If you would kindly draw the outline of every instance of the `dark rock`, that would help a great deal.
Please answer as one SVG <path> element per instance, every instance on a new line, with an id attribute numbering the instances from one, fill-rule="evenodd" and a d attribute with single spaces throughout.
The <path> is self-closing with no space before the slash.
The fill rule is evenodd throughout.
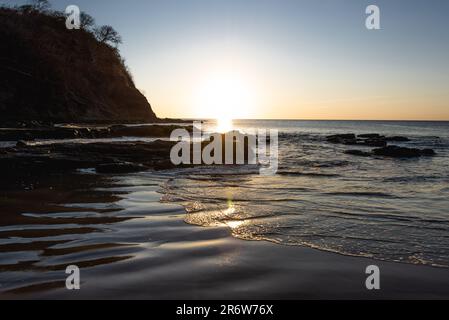
<path id="1" fill-rule="evenodd" d="M 340 134 L 332 135 L 325 137 L 328 139 L 355 139 L 356 137 L 356 135 L 351 133 L 352 134 Z"/>
<path id="2" fill-rule="evenodd" d="M 110 128 L 110 137 L 122 137 L 126 136 L 131 137 L 170 137 L 171 133 L 176 129 L 182 128 L 192 132 L 192 126 L 168 125 L 150 125 L 128 126 L 116 125 L 111 127 Z"/>
<path id="3" fill-rule="evenodd" d="M 388 144 L 387 143 L 384 138 L 369 138 L 371 139 L 367 139 L 359 141 L 358 140 L 358 144 L 366 146 L 377 147 L 384 147 Z"/>
<path id="4" fill-rule="evenodd" d="M 160 123 L 174 123 L 181 124 L 179 123 L 187 124 L 191 124 L 192 122 L 192 120 L 188 120 L 172 118 L 160 118 L 155 121 L 155 122 Z M 200 119 L 201 123 L 205 123 L 207 121 L 201 120 Z"/>
<path id="5" fill-rule="evenodd" d="M 422 151 L 421 149 L 421 154 L 424 156 L 432 156 L 436 155 L 436 152 L 432 149 L 423 149 Z"/>
<path id="6" fill-rule="evenodd" d="M 366 157 L 371 156 L 371 153 L 360 150 L 347 150 L 343 153 L 351 155 L 360 156 Z"/>
<path id="7" fill-rule="evenodd" d="M 415 157 L 426 156 L 434 155 L 436 153 L 431 149 L 426 149 L 422 150 L 414 148 L 410 148 L 395 146 L 388 146 L 386 147 L 372 150 L 374 151 L 372 152 L 376 155 L 392 157 L 405 158 Z"/>
<path id="8" fill-rule="evenodd" d="M 26 142 L 22 140 L 21 140 L 16 143 L 16 147 L 21 148 L 26 147 L 28 146 Z"/>
<path id="9" fill-rule="evenodd" d="M 139 172 L 144 171 L 148 169 L 148 167 L 138 164 L 131 163 L 127 162 L 122 162 L 118 163 L 113 163 L 101 164 L 95 167 L 96 171 L 99 173 L 128 173 Z"/>
<path id="10" fill-rule="evenodd" d="M 173 163 L 169 160 L 162 160 L 155 163 L 154 162 L 153 168 L 156 170 L 163 170 L 172 169 L 174 167 Z"/>
<path id="11" fill-rule="evenodd" d="M 381 136 L 378 134 L 361 134 L 356 137 L 363 138 L 378 138 Z"/>
<path id="12" fill-rule="evenodd" d="M 362 134 L 358 135 L 350 134 L 341 134 L 333 135 L 326 137 L 328 142 L 349 145 L 358 145 L 376 147 L 386 147 L 388 142 L 406 142 L 411 140 L 406 137 L 398 136 L 386 137 L 382 135 L 375 133 L 368 134 Z"/>
<path id="13" fill-rule="evenodd" d="M 69 127 L 55 127 L 33 128 L 16 128 L 0 129 L 0 141 L 11 141 L 43 139 L 49 139 L 56 140 L 82 138 L 86 139 L 101 138 L 106 138 L 127 137 L 131 136 L 140 137 L 170 137 L 172 131 L 179 128 L 183 128 L 190 132 L 192 131 L 192 126 L 172 125 L 149 125 L 135 126 L 113 125 L 114 126 L 103 128 L 99 128 L 79 127 L 75 128 Z"/>
<path id="14" fill-rule="evenodd" d="M 99 168 L 99 172 L 118 172 L 122 173 L 126 172 L 141 171 L 154 166 L 162 161 L 170 160 L 170 150 L 175 143 L 168 141 L 155 141 L 150 143 L 140 142 L 85 143 L 80 144 L 74 143 L 66 143 L 46 145 L 30 145 L 25 148 L 8 148 L 6 155 L 0 155 L 0 175 L 6 175 L 29 174 L 31 175 L 57 172 L 62 173 L 84 168 Z M 109 165 L 103 167 L 100 165 Z M 164 166 L 168 166 L 167 162 Z"/>
<path id="15" fill-rule="evenodd" d="M 357 144 L 356 134 L 338 134 L 336 135 L 327 136 L 326 138 L 328 142 L 342 144 L 348 145 Z"/>
<path id="16" fill-rule="evenodd" d="M 410 141 L 410 139 L 406 137 L 400 136 L 393 136 L 391 137 L 386 137 L 386 141 L 391 142 L 406 142 Z"/>

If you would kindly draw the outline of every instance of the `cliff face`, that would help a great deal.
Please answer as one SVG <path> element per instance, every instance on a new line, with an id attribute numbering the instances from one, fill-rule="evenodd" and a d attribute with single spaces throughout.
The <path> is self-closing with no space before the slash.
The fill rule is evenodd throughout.
<path id="1" fill-rule="evenodd" d="M 84 30 L 68 30 L 65 26 L 65 17 L 57 13 L 47 14 L 36 12 L 24 12 L 2 8 L 0 12 L 0 123 L 10 121 L 29 121 L 33 120 L 59 122 L 142 122 L 153 121 L 157 119 L 145 97 L 137 90 L 129 73 L 116 49 L 106 44 L 98 42 L 92 34 Z"/>

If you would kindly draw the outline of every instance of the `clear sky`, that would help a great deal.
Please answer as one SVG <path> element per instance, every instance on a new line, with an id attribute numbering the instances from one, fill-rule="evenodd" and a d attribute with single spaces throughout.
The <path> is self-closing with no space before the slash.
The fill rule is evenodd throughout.
<path id="1" fill-rule="evenodd" d="M 111 24 L 121 33 L 124 43 L 119 47 L 134 76 L 137 87 L 146 95 L 158 117 L 219 117 L 225 114 L 233 118 L 320 119 L 393 119 L 449 120 L 449 1 L 445 0 L 192 0 L 129 0 L 125 1 L 111 0 L 53 0 L 54 8 L 61 9 L 70 4 L 75 4 L 96 18 L 97 24 Z M 365 8 L 370 4 L 378 5 L 381 12 L 381 30 L 366 30 L 365 25 Z M 10 4 L 21 4 L 25 1 L 5 1 Z"/>

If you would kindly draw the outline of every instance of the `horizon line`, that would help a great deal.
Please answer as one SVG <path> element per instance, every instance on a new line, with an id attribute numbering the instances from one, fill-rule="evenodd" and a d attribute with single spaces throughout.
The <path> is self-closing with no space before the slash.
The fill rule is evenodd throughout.
<path id="1" fill-rule="evenodd" d="M 393 119 L 303 119 L 289 118 L 285 119 L 279 118 L 237 118 L 231 120 L 241 120 L 264 121 L 268 120 L 277 121 L 355 121 L 378 122 L 382 121 L 385 122 L 449 122 L 449 119 L 443 120 L 421 119 L 413 119 L 415 120 L 403 119 L 399 120 Z M 182 117 L 178 118 L 172 118 L 170 119 L 193 120 L 198 120 L 202 121 L 207 120 L 218 120 L 215 118 L 187 118 Z"/>

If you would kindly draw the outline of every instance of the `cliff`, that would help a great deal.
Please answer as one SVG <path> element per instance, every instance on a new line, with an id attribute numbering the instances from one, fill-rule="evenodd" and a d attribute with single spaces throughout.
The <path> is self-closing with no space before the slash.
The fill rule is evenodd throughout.
<path id="1" fill-rule="evenodd" d="M 0 7 L 0 123 L 19 121 L 76 122 L 145 122 L 158 120 L 146 98 L 136 89 L 133 80 L 116 48 L 97 40 L 93 33 L 83 29 L 77 30 L 68 30 L 65 26 L 65 17 L 59 12 L 44 13 L 33 10 L 21 10 Z"/>

